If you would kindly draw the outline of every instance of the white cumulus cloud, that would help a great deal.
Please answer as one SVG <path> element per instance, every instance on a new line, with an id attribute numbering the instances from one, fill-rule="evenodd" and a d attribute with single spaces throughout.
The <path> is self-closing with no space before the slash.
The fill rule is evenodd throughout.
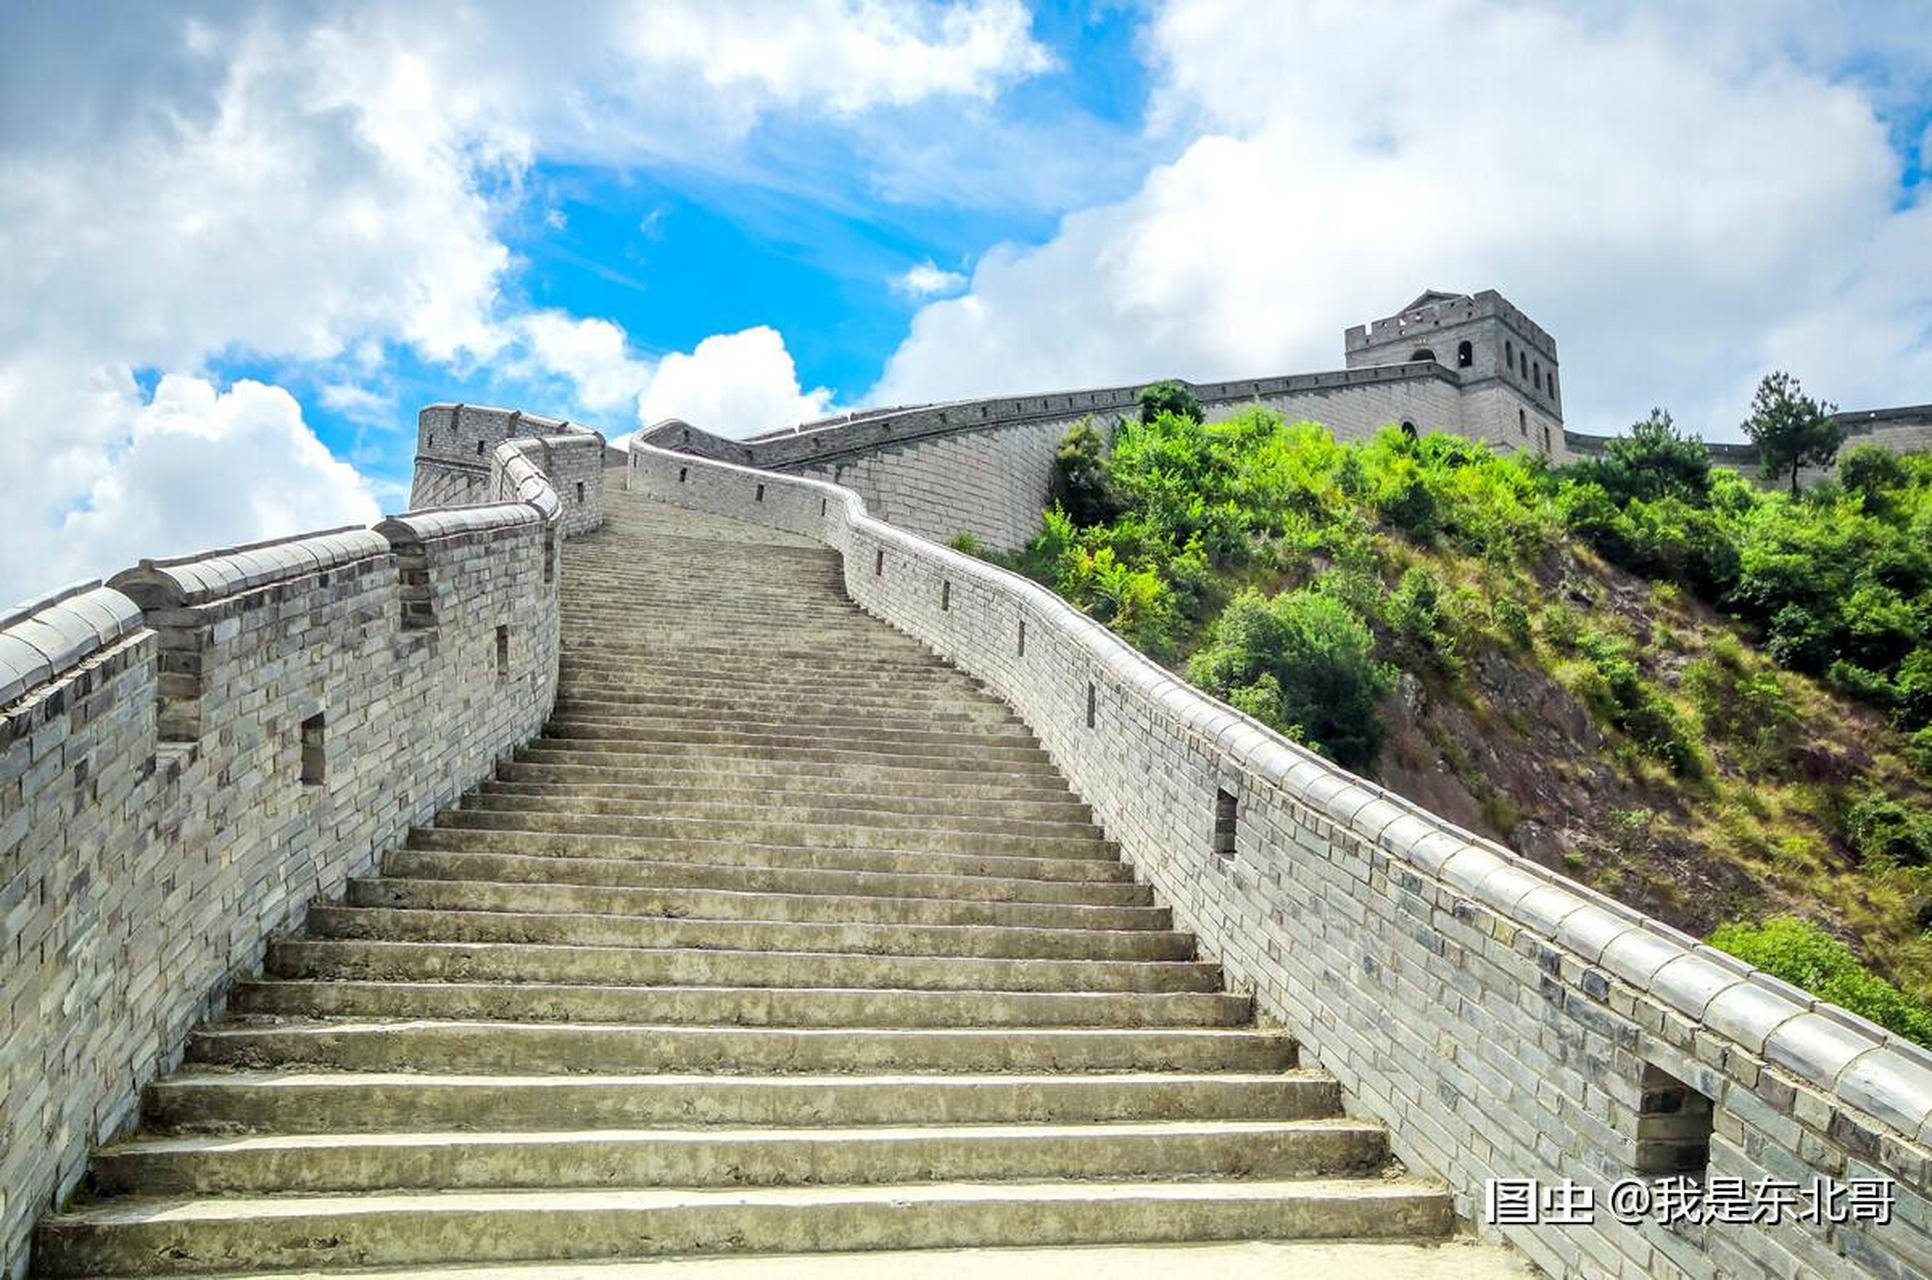
<path id="1" fill-rule="evenodd" d="M 775 111 L 847 123 L 860 113 L 948 97 L 980 102 L 1048 63 L 1019 0 L 928 5 L 907 0 L 676 0 L 631 6 L 407 6 L 361 0 L 318 8 L 205 1 L 124 8 L 108 23 L 82 5 L 0 6 L 0 474 L 10 522 L 0 557 L 0 600 L 27 596 L 62 575 L 114 572 L 128 556 L 247 540 L 372 510 L 369 485 L 331 461 L 286 391 L 253 382 L 219 390 L 206 371 L 224 358 L 249 357 L 314 377 L 322 405 L 374 426 L 393 412 L 378 375 L 391 347 L 459 375 L 536 345 L 597 406 L 629 407 L 644 389 L 618 331 L 558 328 L 505 300 L 515 267 L 501 234 L 536 160 L 633 165 L 665 159 L 730 169 L 733 147 Z M 798 388 L 782 345 L 748 330 L 666 365 L 667 391 L 699 369 L 779 381 L 737 385 L 710 400 L 733 422 L 824 402 Z"/>
<path id="2" fill-rule="evenodd" d="M 915 298 L 925 298 L 954 293 L 966 285 L 967 279 L 962 273 L 941 269 L 929 260 L 912 267 L 892 280 L 894 288 L 902 293 Z"/>
<path id="3" fill-rule="evenodd" d="M 780 333 L 767 325 L 706 337 L 689 352 L 672 352 L 654 360 L 634 353 L 624 328 L 608 319 L 575 317 L 560 311 L 544 311 L 521 318 L 518 327 L 522 342 L 510 364 L 512 375 L 529 386 L 553 387 L 557 398 L 592 420 L 601 415 L 621 441 L 613 414 L 645 426 L 673 416 L 720 435 L 741 437 L 825 416 L 832 411 L 830 390 L 801 388 L 794 362 Z"/>
<path id="4" fill-rule="evenodd" d="M 282 388 L 244 379 L 223 392 L 205 378 L 169 374 L 142 403 L 132 385 L 103 390 L 127 416 L 129 431 L 91 476 L 75 504 L 57 517 L 55 537 L 34 542 L 9 538 L 0 544 L 0 581 L 23 584 L 21 596 L 54 583 L 113 572 L 144 557 L 166 557 L 303 530 L 372 522 L 381 514 L 370 488 L 351 466 L 332 457 L 305 423 L 299 403 Z"/>
<path id="5" fill-rule="evenodd" d="M 1846 407 L 1921 399 L 1932 380 L 1932 205 L 1900 188 L 1901 159 L 1880 115 L 1890 84 L 1913 81 L 1927 59 L 1896 56 L 1876 81 L 1844 73 L 1877 43 L 1932 49 L 1932 25 L 1921 8 L 1893 7 L 1890 26 L 1822 16 L 1806 5 L 1767 5 L 1754 22 L 1680 6 L 1528 6 L 1465 0 L 1383 7 L 1300 0 L 1174 0 L 1155 16 L 1147 46 L 1158 75 L 1150 128 L 1185 144 L 1128 198 L 1068 215 L 1047 244 L 998 248 L 980 258 L 969 293 L 924 307 L 869 398 L 888 403 L 1007 389 L 1052 388 L 1176 375 L 1202 379 L 1340 367 L 1343 328 L 1392 311 L 1423 288 L 1499 289 L 1557 336 L 1572 427 L 1616 430 L 1657 403 L 1716 436 L 1734 436 L 1755 377 L 1780 364 Z"/>
<path id="6" fill-rule="evenodd" d="M 796 368 L 780 334 L 768 326 L 757 326 L 733 334 L 708 336 L 689 353 L 666 354 L 639 403 L 638 420 L 645 425 L 673 416 L 719 434 L 740 437 L 826 416 L 831 410 L 831 392 L 823 387 L 807 391 L 799 386 Z"/>

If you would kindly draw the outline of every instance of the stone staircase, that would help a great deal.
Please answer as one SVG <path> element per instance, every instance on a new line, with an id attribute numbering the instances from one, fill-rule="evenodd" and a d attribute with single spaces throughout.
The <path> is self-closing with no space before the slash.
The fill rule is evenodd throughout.
<path id="1" fill-rule="evenodd" d="M 195 1033 L 180 1071 L 149 1089 L 143 1130 L 98 1152 L 84 1196 L 41 1226 L 34 1265 L 45 1276 L 196 1274 L 824 1251 L 1297 1238 L 1443 1240 L 1453 1227 L 1445 1191 L 1392 1172 L 1382 1129 L 1341 1115 L 1335 1081 L 1298 1065 L 1292 1039 L 1262 1026 L 1123 863 L 1023 724 L 970 680 L 846 601 L 835 556 L 796 538 L 609 493 L 610 525 L 567 548 L 560 701 L 545 734 L 333 904 L 313 907 L 304 936 L 273 942 L 262 978 L 235 986 L 226 1019 Z"/>

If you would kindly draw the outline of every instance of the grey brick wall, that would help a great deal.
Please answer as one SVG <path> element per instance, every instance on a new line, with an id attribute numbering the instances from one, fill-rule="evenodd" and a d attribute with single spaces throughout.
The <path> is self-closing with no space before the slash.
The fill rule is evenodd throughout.
<path id="1" fill-rule="evenodd" d="M 411 493 L 411 510 L 474 504 L 501 499 L 497 447 L 510 441 L 545 474 L 557 477 L 556 491 L 563 505 L 566 536 L 573 536 L 600 523 L 604 439 L 599 432 L 560 420 L 495 407 L 442 403 L 425 406 L 418 414 L 418 442 Z"/>
<path id="2" fill-rule="evenodd" d="M 33 1220 L 77 1184 L 89 1149 L 134 1122 L 141 1087 L 177 1062 L 190 1028 L 219 1009 L 232 978 L 258 968 L 267 937 L 299 924 L 307 905 L 374 867 L 378 855 L 490 772 L 496 759 L 538 732 L 555 698 L 559 538 L 601 519 L 601 438 L 569 433 L 492 448 L 483 484 L 504 502 L 394 516 L 373 529 L 347 529 L 136 567 L 113 578 L 36 602 L 0 620 L 0 1273 L 24 1276 Z M 555 465 L 561 494 L 537 466 Z"/>
<path id="3" fill-rule="evenodd" d="M 1890 1226 L 1623 1225 L 1601 1212 L 1593 1226 L 1512 1226 L 1500 1232 L 1554 1275 L 1581 1277 L 1931 1275 L 1932 1054 L 1441 820 L 1291 744 L 1163 671 L 1041 587 L 871 518 L 850 491 L 635 445 L 627 484 L 658 499 L 812 535 L 841 553 L 852 598 L 987 683 L 1028 722 L 1135 866 L 1239 986 L 1307 1044 L 1307 1059 L 1340 1077 L 1352 1108 L 1390 1126 L 1396 1152 L 1415 1169 L 1447 1180 L 1465 1217 L 1477 1219 L 1487 1177 L 1571 1178 L 1601 1193 L 1636 1170 L 1647 1071 L 1661 1071 L 1715 1104 L 1708 1172 L 1742 1179 L 1885 1176 L 1897 1180 L 1897 1211 Z M 1215 807 L 1222 791 L 1236 799 L 1237 832 L 1233 857 L 1216 854 Z"/>

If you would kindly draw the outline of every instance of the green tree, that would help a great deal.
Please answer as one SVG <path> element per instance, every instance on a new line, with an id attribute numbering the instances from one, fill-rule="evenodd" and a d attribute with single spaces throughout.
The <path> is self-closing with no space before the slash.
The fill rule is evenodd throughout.
<path id="1" fill-rule="evenodd" d="M 1653 501 L 1670 496 L 1701 506 L 1707 502 L 1711 486 L 1711 452 L 1700 438 L 1679 432 L 1669 412 L 1654 407 L 1646 419 L 1633 425 L 1627 435 L 1610 441 L 1601 458 L 1587 460 L 1568 469 L 1567 476 L 1579 483 L 1598 483 L 1620 505 L 1633 499 Z"/>
<path id="2" fill-rule="evenodd" d="M 1091 418 L 1085 418 L 1069 429 L 1057 450 L 1051 482 L 1051 495 L 1077 526 L 1083 527 L 1104 524 L 1119 517 L 1125 505 L 1117 493 L 1105 459 L 1103 441 Z"/>
<path id="3" fill-rule="evenodd" d="M 1348 604 L 1322 591 L 1304 588 L 1267 598 L 1250 588 L 1236 596 L 1211 627 L 1207 644 L 1189 660 L 1189 680 L 1277 728 L 1292 733 L 1349 768 L 1361 770 L 1370 766 L 1387 733 L 1375 704 L 1392 679 L 1392 671 L 1373 657 L 1374 640 L 1368 624 Z"/>
<path id="4" fill-rule="evenodd" d="M 1833 462 L 1845 438 L 1845 427 L 1833 417 L 1837 407 L 1805 396 L 1797 379 L 1782 371 L 1775 371 L 1762 379 L 1753 398 L 1751 415 L 1741 424 L 1747 436 L 1758 446 L 1763 474 L 1774 480 L 1789 470 L 1792 494 L 1797 494 L 1800 469 L 1809 463 L 1827 467 Z"/>
<path id="5" fill-rule="evenodd" d="M 1144 387 L 1138 395 L 1140 421 L 1145 425 L 1162 414 L 1169 413 L 1198 422 L 1204 421 L 1204 413 L 1197 399 L 1185 384 L 1176 380 L 1163 380 Z"/>

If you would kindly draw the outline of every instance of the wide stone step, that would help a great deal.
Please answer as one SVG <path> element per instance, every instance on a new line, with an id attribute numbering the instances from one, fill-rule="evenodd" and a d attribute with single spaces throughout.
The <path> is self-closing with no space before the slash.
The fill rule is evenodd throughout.
<path id="1" fill-rule="evenodd" d="M 1153 901 L 1152 887 L 1130 881 L 1101 882 L 1011 878 L 966 874 L 929 874 L 721 865 L 693 862 L 651 861 L 647 856 L 610 858 L 566 853 L 524 855 L 490 851 L 410 848 L 390 852 L 382 863 L 386 875 L 410 878 L 448 878 L 634 887 L 658 891 L 697 890 L 852 898 L 932 899 L 965 902 L 1054 904 L 1088 908 L 1150 907 Z"/>
<path id="2" fill-rule="evenodd" d="M 664 1025 L 550 1024 L 492 1021 L 381 1021 L 338 1019 L 276 1025 L 224 1024 L 198 1030 L 189 1037 L 190 1061 L 235 1067 L 310 1066 L 339 1070 L 418 1071 L 447 1073 L 680 1072 L 717 1074 L 830 1073 L 1241 1071 L 1281 1070 L 1295 1065 L 1295 1043 L 1282 1033 L 1246 1028 L 890 1028 L 771 1028 Z"/>
<path id="3" fill-rule="evenodd" d="M 440 830 L 537 832 L 568 836 L 628 836 L 640 850 L 658 843 L 667 851 L 691 845 L 742 844 L 754 846 L 972 853 L 1047 859 L 1103 861 L 1113 858 L 1113 847 L 1094 830 L 1067 832 L 993 832 L 895 820 L 852 820 L 818 823 L 794 820 L 781 809 L 732 818 L 684 818 L 648 813 L 601 813 L 532 804 L 526 800 L 476 796 L 466 797 L 461 808 L 443 811 L 434 821 Z"/>
<path id="4" fill-rule="evenodd" d="M 1062 1179 L 1123 1180 L 1316 1177 L 1366 1173 L 1387 1162 L 1386 1134 L 1378 1126 L 1344 1118 L 1296 1121 L 1159 1121 L 1097 1125 L 1010 1124 L 966 1126 L 740 1129 L 572 1129 L 564 1131 L 149 1137 L 119 1142 L 99 1152 L 92 1168 L 96 1189 L 104 1194 L 225 1195 L 535 1188 L 772 1186 Z"/>
<path id="5" fill-rule="evenodd" d="M 775 781 L 713 786 L 547 780 L 512 777 L 505 768 L 503 777 L 482 783 L 478 794 L 541 798 L 555 802 L 577 797 L 659 807 L 664 812 L 693 816 L 743 812 L 760 804 L 811 814 L 831 811 L 908 816 L 919 819 L 1004 823 L 1054 823 L 1082 829 L 1093 825 L 1090 807 L 1076 800 L 1011 800 L 929 795 L 923 788 L 844 792 L 821 786 L 774 785 Z"/>
<path id="6" fill-rule="evenodd" d="M 752 760 L 702 760 L 631 762 L 617 758 L 545 759 L 562 753 L 534 752 L 525 747 L 514 761 L 498 764 L 498 777 L 507 780 L 727 787 L 770 786 L 789 790 L 821 784 L 828 791 L 907 796 L 931 796 L 937 799 L 1015 800 L 1063 803 L 1075 800 L 1064 781 L 1053 774 L 963 773 L 955 771 L 850 767 L 826 762 L 764 762 Z"/>
<path id="7" fill-rule="evenodd" d="M 231 987 L 228 1009 L 236 1016 L 497 1020 L 546 1023 L 812 1028 L 1065 1027 L 1233 1027 L 1248 1021 L 1253 1011 L 1248 997 L 1222 992 L 1091 992 L 869 989 L 720 986 L 626 986 L 606 980 L 578 983 L 525 980 L 364 980 L 329 975 L 323 980 L 244 980 Z"/>
<path id="8" fill-rule="evenodd" d="M 640 949 L 636 947 L 364 939 L 298 938 L 271 941 L 266 958 L 267 973 L 284 978 L 426 981 L 514 981 L 548 983 L 610 983 L 630 986 L 834 988 L 896 990 L 1119 993 L 1144 992 L 1218 992 L 1219 967 L 1201 962 L 1160 963 L 1076 960 L 998 959 L 951 956 L 902 956 L 700 948 Z"/>
<path id="9" fill-rule="evenodd" d="M 533 744 L 537 748 L 636 755 L 731 756 L 781 760 L 799 757 L 863 763 L 904 764 L 960 770 L 991 766 L 1015 773 L 1029 767 L 1051 771 L 1051 761 L 1044 749 L 1028 745 L 926 743 L 883 740 L 859 733 L 836 737 L 807 734 L 781 735 L 740 734 L 724 730 L 683 734 L 625 730 L 576 730 L 568 725 L 547 729 Z"/>
<path id="10" fill-rule="evenodd" d="M 412 832 L 406 840 L 410 849 L 514 854 L 519 856 L 594 858 L 651 862 L 686 862 L 703 865 L 882 872 L 889 873 L 969 875 L 1076 882 L 1131 882 L 1132 870 L 1113 857 L 1024 856 L 911 848 L 762 844 L 693 839 L 654 839 L 632 836 L 575 834 L 528 830 L 429 828 Z"/>
<path id="11" fill-rule="evenodd" d="M 1065 785 L 1050 765 L 1040 760 L 975 759 L 955 752 L 929 753 L 829 749 L 806 745 L 755 746 L 695 743 L 646 743 L 540 737 L 520 750 L 517 758 L 552 763 L 629 766 L 654 771 L 669 763 L 673 767 L 700 768 L 721 772 L 782 770 L 797 766 L 864 776 L 877 769 L 1000 781 L 1023 780 L 1034 787 Z"/>
<path id="12" fill-rule="evenodd" d="M 183 1071 L 148 1087 L 145 1118 L 158 1131 L 259 1132 L 324 1134 L 396 1131 L 519 1131 L 573 1128 L 638 1128 L 667 1125 L 894 1126 L 916 1117 L 921 1123 L 965 1125 L 1003 1123 L 1081 1124 L 1144 1120 L 1297 1120 L 1336 1116 L 1340 1108 L 1339 1084 L 1318 1070 L 1292 1069 L 1267 1073 L 1029 1074 L 898 1076 L 482 1075 Z"/>
<path id="13" fill-rule="evenodd" d="M 685 715 L 712 715 L 785 711 L 816 716 L 921 720 L 931 717 L 942 723 L 999 724 L 1020 723 L 1007 706 L 976 689 L 960 688 L 923 692 L 917 690 L 845 691 L 837 701 L 802 702 L 783 698 L 767 690 L 748 690 L 728 684 L 700 691 L 681 683 L 646 676 L 613 674 L 593 680 L 574 680 L 560 693 L 559 706 L 620 707 L 657 713 L 674 712 Z"/>
<path id="14" fill-rule="evenodd" d="M 880 697 L 871 705 L 780 702 L 764 697 L 700 698 L 681 690 L 655 694 L 596 689 L 559 697 L 555 713 L 571 718 L 594 719 L 613 718 L 624 722 L 658 719 L 674 723 L 761 723 L 840 728 L 876 725 L 930 731 L 936 728 L 951 731 L 1028 731 L 1023 721 L 1003 705 L 981 698 L 960 697 L 950 711 L 937 704 L 909 709 L 901 699 Z"/>
<path id="15" fill-rule="evenodd" d="M 312 937 L 535 944 L 857 955 L 1074 961 L 1192 962 L 1195 952 L 1192 936 L 1176 931 L 1130 930 L 1118 931 L 967 926 L 743 921 L 469 908 L 452 905 L 465 882 L 418 882 L 430 898 L 442 894 L 453 903 L 434 910 L 318 904 L 310 909 L 306 927 Z M 513 893 L 515 886 L 496 886 Z"/>
<path id="16" fill-rule="evenodd" d="M 736 796 L 674 801 L 603 795 L 523 784 L 521 789 L 506 789 L 506 784 L 487 783 L 463 799 L 462 808 L 503 812 L 556 812 L 713 823 L 751 822 L 792 826 L 850 826 L 911 831 L 936 830 L 1084 840 L 1106 845 L 1101 828 L 1086 819 L 1017 815 L 1001 807 L 977 814 L 951 811 L 942 803 L 927 802 L 923 810 L 874 807 L 863 797 L 829 802 L 807 791 L 787 794 L 756 793 L 747 787 Z"/>
<path id="17" fill-rule="evenodd" d="M 771 921 L 837 924 L 991 926 L 1067 930 L 1170 930 L 1171 911 L 1160 906 L 1128 907 L 927 898 L 858 897 L 592 884 L 564 884 L 540 878 L 515 881 L 511 872 L 536 877 L 549 868 L 537 864 L 556 860 L 503 858 L 494 864 L 501 873 L 495 880 L 466 874 L 467 859 L 486 855 L 450 855 L 411 851 L 389 855 L 392 860 L 408 857 L 413 875 L 350 880 L 347 897 L 351 905 L 470 910 L 546 910 L 617 915 L 690 917 L 729 921 Z"/>
<path id="18" fill-rule="evenodd" d="M 1450 1199 L 1439 1187 L 1407 1179 L 1351 1179 L 1228 1182 L 1039 1182 L 886 1184 L 863 1186 L 500 1191 L 186 1198 L 130 1197 L 47 1219 L 36 1241 L 40 1269 L 45 1276 L 205 1274 L 238 1265 L 325 1266 L 608 1259 L 704 1252 L 825 1251 L 863 1242 L 873 1248 L 967 1248 L 1014 1245 L 1309 1238 L 1408 1239 L 1442 1235 L 1454 1225 Z"/>
<path id="19" fill-rule="evenodd" d="M 1039 750 L 1038 740 L 1025 727 L 1002 724 L 975 726 L 910 718 L 854 717 L 843 720 L 822 720 L 808 714 L 790 715 L 697 714 L 663 715 L 604 708 L 593 710 L 576 707 L 556 710 L 546 724 L 546 734 L 553 737 L 608 738 L 634 737 L 640 740 L 759 742 L 778 740 L 799 740 L 848 745 L 983 748 Z"/>

